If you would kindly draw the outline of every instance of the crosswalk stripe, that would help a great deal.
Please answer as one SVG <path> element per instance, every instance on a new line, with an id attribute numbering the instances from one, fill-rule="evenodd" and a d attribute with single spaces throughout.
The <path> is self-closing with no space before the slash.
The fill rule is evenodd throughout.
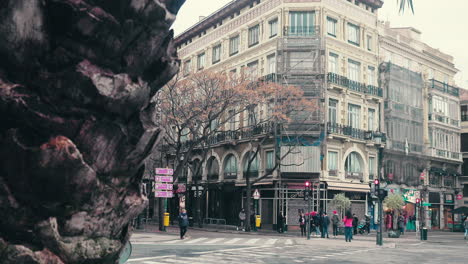
<path id="1" fill-rule="evenodd" d="M 225 242 L 224 244 L 233 244 L 238 241 L 242 239 L 240 238 L 234 238 L 230 240 Z"/>
<path id="2" fill-rule="evenodd" d="M 191 244 L 206 240 L 209 238 L 198 238 L 196 239 L 187 241 L 187 242 L 184 243 L 186 244 Z"/>
<path id="3" fill-rule="evenodd" d="M 293 243 L 291 239 L 286 239 L 286 240 L 285 244 L 288 245 L 294 244 Z"/>
<path id="4" fill-rule="evenodd" d="M 247 241 L 246 244 L 254 244 L 260 239 L 251 239 Z"/>
<path id="5" fill-rule="evenodd" d="M 179 240 L 172 240 L 163 242 L 165 244 L 171 244 L 181 241 Z"/>
<path id="6" fill-rule="evenodd" d="M 212 244 L 216 243 L 225 239 L 226 238 L 215 238 L 217 239 L 210 240 L 203 242 L 206 244 Z"/>
<path id="7" fill-rule="evenodd" d="M 272 244 L 276 244 L 274 243 L 278 240 L 276 239 L 270 239 L 268 240 L 267 240 L 265 244 L 271 245 Z"/>

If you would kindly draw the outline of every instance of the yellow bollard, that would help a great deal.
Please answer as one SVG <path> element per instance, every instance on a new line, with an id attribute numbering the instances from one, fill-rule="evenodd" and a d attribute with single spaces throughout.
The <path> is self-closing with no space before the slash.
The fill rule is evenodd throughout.
<path id="1" fill-rule="evenodd" d="M 170 218 L 169 213 L 164 213 L 164 226 L 167 226 L 165 227 L 169 226 L 169 222 Z"/>
<path id="2" fill-rule="evenodd" d="M 261 216 L 260 215 L 256 215 L 256 219 L 255 224 L 258 229 L 261 225 Z"/>

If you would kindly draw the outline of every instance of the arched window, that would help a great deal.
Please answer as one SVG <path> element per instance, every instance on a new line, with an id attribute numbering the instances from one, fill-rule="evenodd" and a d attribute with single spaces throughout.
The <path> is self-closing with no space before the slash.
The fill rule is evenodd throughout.
<path id="1" fill-rule="evenodd" d="M 210 180 L 218 180 L 219 178 L 219 165 L 217 160 L 215 157 L 211 157 L 208 159 L 207 166 L 207 179 Z"/>
<path id="2" fill-rule="evenodd" d="M 232 154 L 230 154 L 225 158 L 224 165 L 224 178 L 227 179 L 236 179 L 237 177 L 237 161 L 236 157 Z"/>
<path id="3" fill-rule="evenodd" d="M 358 152 L 351 152 L 346 159 L 345 164 L 345 166 L 346 178 L 355 179 L 362 179 L 363 173 L 364 164 L 362 159 Z"/>
<path id="4" fill-rule="evenodd" d="M 257 177 L 258 175 L 259 164 L 258 161 L 258 154 L 257 154 L 250 164 L 250 167 L 248 172 L 250 177 Z M 247 174 L 247 169 L 249 166 L 249 162 L 254 154 L 254 152 L 249 152 L 245 155 L 243 165 L 244 176 L 245 175 Z"/>
<path id="5" fill-rule="evenodd" d="M 201 174 L 202 176 L 202 172 L 201 163 L 199 159 L 196 159 L 192 161 L 191 170 L 192 178 L 192 182 L 197 181 L 201 181 L 202 179 Z"/>

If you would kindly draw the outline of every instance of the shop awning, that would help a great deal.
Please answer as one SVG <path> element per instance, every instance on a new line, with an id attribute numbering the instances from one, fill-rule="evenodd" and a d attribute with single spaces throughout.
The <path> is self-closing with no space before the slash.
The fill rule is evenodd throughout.
<path id="1" fill-rule="evenodd" d="M 258 182 L 251 186 L 266 185 L 271 185 L 273 184 L 272 181 L 267 181 L 269 182 Z M 243 183 L 235 183 L 236 188 L 237 187 L 240 187 L 247 186 L 245 182 Z"/>
<path id="2" fill-rule="evenodd" d="M 353 192 L 369 192 L 370 190 L 370 188 L 368 184 L 357 184 L 351 183 L 331 182 L 327 182 L 328 184 L 328 190 L 337 190 Z"/>

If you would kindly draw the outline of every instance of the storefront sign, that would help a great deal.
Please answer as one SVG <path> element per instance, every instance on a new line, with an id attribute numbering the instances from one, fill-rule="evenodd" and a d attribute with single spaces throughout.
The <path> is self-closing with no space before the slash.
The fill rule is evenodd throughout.
<path id="1" fill-rule="evenodd" d="M 456 197 L 457 200 L 462 200 L 463 199 L 463 195 L 461 194 L 457 194 Z"/>
<path id="2" fill-rule="evenodd" d="M 173 196 L 173 195 L 172 191 L 156 191 L 155 193 L 155 197 L 168 198 L 172 198 Z"/>
<path id="3" fill-rule="evenodd" d="M 168 182 L 172 183 L 173 181 L 173 177 L 171 176 L 155 176 L 155 182 Z"/>
<path id="4" fill-rule="evenodd" d="M 413 189 L 405 189 L 401 190 L 403 191 L 402 195 L 405 202 L 416 203 L 416 198 L 420 198 L 416 196 L 418 195 L 419 196 L 419 192 L 417 190 Z M 417 191 L 417 194 L 416 193 Z"/>
<path id="5" fill-rule="evenodd" d="M 445 194 L 444 197 L 445 203 L 449 203 L 453 204 L 454 203 L 453 194 Z"/>
<path id="6" fill-rule="evenodd" d="M 173 169 L 165 168 L 156 168 L 155 170 L 156 174 L 161 175 L 173 175 Z"/>
<path id="7" fill-rule="evenodd" d="M 171 190 L 173 189 L 173 185 L 171 184 L 164 184 L 156 183 L 155 186 L 156 189 L 159 190 Z"/>

